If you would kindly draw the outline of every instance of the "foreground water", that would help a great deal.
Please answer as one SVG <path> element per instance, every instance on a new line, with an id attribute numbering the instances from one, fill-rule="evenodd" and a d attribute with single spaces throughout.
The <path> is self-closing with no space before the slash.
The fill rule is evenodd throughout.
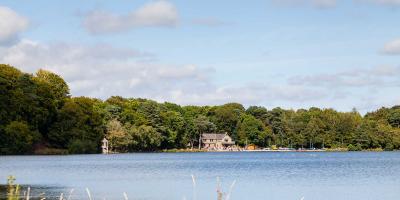
<path id="1" fill-rule="evenodd" d="M 277 200 L 297 200 L 303 197 L 307 200 L 377 200 L 400 200 L 400 152 L 389 152 L 303 153 L 292 152 L 288 153 L 260 152 L 234 153 L 156 153 L 105 155 L 38 156 L 0 156 L 0 183 L 5 184 L 8 175 L 16 175 L 18 183 L 31 186 L 35 194 L 43 192 L 55 198 L 60 192 L 69 193 L 70 189 L 74 187 L 73 199 L 87 199 L 85 195 L 85 187 L 89 188 L 96 199 L 123 199 L 123 192 L 126 192 L 130 199 L 157 200 L 171 200 L 192 199 L 195 194 L 199 200 L 216 199 L 216 178 L 220 177 L 223 189 L 227 192 L 232 182 L 236 180 L 231 196 L 232 200 L 254 199 Z M 194 192 L 191 175 L 196 176 L 196 188 Z"/>

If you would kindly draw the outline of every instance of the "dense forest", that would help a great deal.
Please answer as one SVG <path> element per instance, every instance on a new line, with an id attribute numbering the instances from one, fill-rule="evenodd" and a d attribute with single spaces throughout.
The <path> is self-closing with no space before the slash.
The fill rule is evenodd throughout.
<path id="1" fill-rule="evenodd" d="M 286 110 L 278 107 L 271 110 L 257 106 L 251 106 L 247 108 L 238 103 L 229 103 L 218 106 L 181 106 L 170 102 L 160 103 L 151 100 L 135 98 L 111 97 L 104 101 L 97 99 L 85 97 L 70 97 L 68 85 L 60 76 L 48 71 L 40 70 L 34 74 L 25 73 L 9 65 L 0 65 L 0 154 L 65 153 L 100 153 L 101 140 L 105 137 L 109 139 L 112 150 L 120 152 L 149 151 L 197 147 L 200 133 L 209 132 L 228 133 L 236 140 L 239 145 L 254 144 L 260 147 L 269 147 L 273 145 L 280 147 L 305 148 L 341 148 L 351 150 L 373 149 L 394 150 L 400 148 L 400 106 L 380 109 L 362 116 L 355 110 L 348 112 L 339 112 L 332 109 L 324 109 L 316 108 L 293 110 Z"/>

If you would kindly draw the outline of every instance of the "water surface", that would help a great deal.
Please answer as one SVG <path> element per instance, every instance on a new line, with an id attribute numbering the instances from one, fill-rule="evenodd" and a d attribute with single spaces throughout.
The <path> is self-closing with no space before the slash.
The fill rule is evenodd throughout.
<path id="1" fill-rule="evenodd" d="M 228 192 L 232 181 L 237 181 L 232 191 L 231 200 L 255 199 L 276 200 L 297 200 L 303 197 L 307 200 L 400 200 L 400 152 L 354 152 L 334 153 L 322 152 L 318 153 L 280 152 L 236 152 L 234 153 L 144 153 L 105 155 L 36 156 L 0 156 L 0 183 L 5 184 L 8 175 L 16 175 L 18 183 L 31 186 L 35 195 L 44 192 L 54 199 L 60 192 L 69 193 L 70 189 L 74 188 L 73 199 L 87 199 L 85 195 L 85 188 L 89 188 L 95 199 L 123 199 L 122 195 L 125 191 L 131 200 L 170 200 L 193 199 L 194 194 L 199 199 L 215 199 L 216 193 L 217 177 L 220 177 L 224 191 Z M 193 191 L 191 174 L 196 177 L 196 187 Z"/>

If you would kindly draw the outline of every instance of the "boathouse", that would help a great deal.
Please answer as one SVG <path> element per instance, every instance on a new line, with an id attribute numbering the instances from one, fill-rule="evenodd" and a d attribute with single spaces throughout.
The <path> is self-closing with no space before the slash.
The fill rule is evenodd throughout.
<path id="1" fill-rule="evenodd" d="M 202 143 L 202 148 L 212 150 L 228 150 L 233 148 L 235 144 L 235 143 L 230 136 L 226 133 L 221 133 L 223 134 L 217 133 L 205 133 L 203 134 L 202 135 L 201 141 Z"/>
<path id="2" fill-rule="evenodd" d="M 108 154 L 109 152 L 109 141 L 105 138 L 103 138 L 102 143 L 102 153 L 104 154 Z"/>

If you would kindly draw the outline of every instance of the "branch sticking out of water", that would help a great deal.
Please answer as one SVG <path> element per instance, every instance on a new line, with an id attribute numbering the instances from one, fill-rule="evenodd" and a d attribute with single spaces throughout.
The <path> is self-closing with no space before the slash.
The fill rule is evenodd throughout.
<path id="1" fill-rule="evenodd" d="M 234 180 L 231 185 L 228 193 L 225 200 L 229 200 L 232 192 L 233 190 L 234 185 L 235 187 L 236 180 Z"/>
<path id="2" fill-rule="evenodd" d="M 125 200 L 128 200 L 128 197 L 125 191 L 123 194 Z"/>
<path id="3" fill-rule="evenodd" d="M 193 190 L 193 200 L 196 200 L 197 199 L 196 184 L 196 180 L 194 175 L 192 173 L 191 178 L 192 176 Z"/>
<path id="4" fill-rule="evenodd" d="M 70 200 L 73 192 L 75 190 L 73 189 L 72 188 L 67 199 L 68 200 Z"/>
<path id="5" fill-rule="evenodd" d="M 27 191 L 26 200 L 29 200 L 30 198 L 30 187 L 28 187 Z"/>
<path id="6" fill-rule="evenodd" d="M 91 194 L 88 188 L 86 188 L 86 191 L 88 195 L 89 200 L 93 200 L 91 196 Z"/>

